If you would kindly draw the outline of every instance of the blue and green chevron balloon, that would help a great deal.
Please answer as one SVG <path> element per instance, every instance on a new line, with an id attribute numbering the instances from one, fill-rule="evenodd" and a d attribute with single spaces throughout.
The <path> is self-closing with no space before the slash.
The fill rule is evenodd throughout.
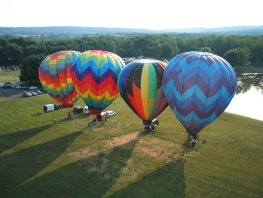
<path id="1" fill-rule="evenodd" d="M 223 58 L 213 54 L 204 52 L 191 51 L 180 54 L 173 58 L 168 64 L 164 72 L 162 87 L 163 87 L 163 91 L 169 105 L 176 116 L 189 134 L 196 134 L 203 128 L 215 120 L 218 116 L 222 114 L 231 101 L 235 94 L 237 86 L 236 81 L 236 75 L 231 65 L 225 60 Z"/>
<path id="2" fill-rule="evenodd" d="M 100 115 L 103 110 L 108 106 L 116 99 L 119 94 L 117 84 L 117 80 L 120 73 L 125 64 L 121 58 L 117 55 L 111 52 L 100 50 L 89 50 L 80 54 L 73 63 L 71 71 L 72 75 L 72 79 L 74 84 L 77 91 L 89 108 L 90 113 L 94 115 Z"/>

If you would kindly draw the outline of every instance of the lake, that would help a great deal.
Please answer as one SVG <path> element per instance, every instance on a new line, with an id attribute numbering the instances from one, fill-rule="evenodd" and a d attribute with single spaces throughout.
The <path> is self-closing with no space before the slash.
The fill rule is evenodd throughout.
<path id="1" fill-rule="evenodd" d="M 228 112 L 252 118 L 254 119 L 263 120 L 263 74 L 245 74 L 237 77 L 237 83 L 238 87 L 236 95 L 234 97 L 229 105 L 225 111 Z"/>

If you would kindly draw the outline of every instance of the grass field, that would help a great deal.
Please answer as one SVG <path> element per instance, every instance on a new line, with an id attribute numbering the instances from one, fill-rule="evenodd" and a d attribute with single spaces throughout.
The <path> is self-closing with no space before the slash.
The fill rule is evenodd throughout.
<path id="1" fill-rule="evenodd" d="M 18 81 L 20 80 L 19 76 L 20 74 L 20 70 L 10 71 L 12 70 L 0 70 L 0 82 L 11 81 L 16 82 L 14 81 Z"/>
<path id="2" fill-rule="evenodd" d="M 235 68 L 235 71 L 237 75 L 239 75 L 245 73 L 263 73 L 263 67 L 248 67 L 242 68 L 243 67 L 239 68 Z"/>
<path id="3" fill-rule="evenodd" d="M 79 114 L 73 120 L 65 119 L 68 108 L 48 113 L 42 113 L 44 104 L 55 102 L 46 94 L 34 97 L 9 99 L 0 95 L 0 198 L 30 198 L 43 197 L 65 198 L 69 197 L 84 198 L 112 197 L 117 198 L 130 197 L 157 197 L 212 197 L 263 197 L 263 122 L 231 114 L 225 113 L 213 123 L 201 131 L 199 143 L 195 148 L 190 148 L 186 139 L 187 135 L 184 129 L 176 119 L 169 107 L 158 117 L 160 124 L 155 133 L 147 134 L 142 133 L 143 126 L 141 121 L 127 106 L 120 97 L 106 110 L 114 110 L 116 115 L 103 124 L 89 128 L 88 124 L 91 120 L 90 116 Z M 0 71 L 0 82 L 9 81 L 15 81 L 14 77 L 20 74 L 16 71 Z M 77 105 L 84 106 L 83 100 L 79 100 Z M 70 138 L 70 145 L 67 144 Z"/>
<path id="4" fill-rule="evenodd" d="M 206 139 L 206 143 L 198 144 L 193 150 L 186 141 L 187 134 L 184 129 L 176 119 L 169 107 L 158 117 L 160 124 L 155 133 L 145 134 L 141 133 L 143 126 L 141 121 L 128 107 L 120 97 L 106 110 L 114 110 L 116 115 L 100 126 L 88 127 L 91 117 L 79 113 L 74 120 L 64 119 L 68 109 L 63 109 L 48 113 L 42 113 L 42 105 L 55 102 L 46 94 L 40 96 L 25 98 L 10 99 L 0 102 L 0 197 L 7 198 L 75 197 L 80 198 L 116 197 L 120 198 L 127 197 L 165 197 L 250 197 L 257 198 L 263 197 L 263 122 L 225 113 L 213 123 L 204 129 L 200 135 L 200 140 Z M 79 100 L 78 105 L 84 106 L 83 100 Z M 67 145 L 69 137 L 71 144 Z"/>

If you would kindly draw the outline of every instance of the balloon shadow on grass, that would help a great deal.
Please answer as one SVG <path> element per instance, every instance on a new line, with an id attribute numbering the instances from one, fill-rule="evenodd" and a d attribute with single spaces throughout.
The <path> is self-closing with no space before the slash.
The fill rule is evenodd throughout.
<path id="1" fill-rule="evenodd" d="M 3 134 L 5 135 L 0 135 L 0 153 L 11 148 L 16 145 L 33 136 L 36 135 L 42 131 L 43 131 L 49 128 L 52 125 L 48 124 L 50 125 L 45 125 L 33 128 L 31 128 L 19 131 L 13 133 Z"/>
<path id="2" fill-rule="evenodd" d="M 119 177 L 123 169 L 126 165 L 132 153 L 135 146 L 140 139 L 140 135 L 126 143 L 83 158 L 71 164 L 54 171 L 29 182 L 21 186 L 12 197 L 28 198 L 31 197 L 39 197 L 39 195 L 43 195 L 42 197 L 56 198 L 59 197 L 67 198 L 65 197 L 92 198 L 100 198 L 107 192 Z"/>
<path id="3" fill-rule="evenodd" d="M 59 157 L 68 147 L 68 138 L 70 137 L 72 142 L 83 132 L 75 132 L 68 135 L 58 138 L 54 140 L 24 149 L 14 153 L 8 154 L 4 156 L 0 157 L 0 197 L 6 197 L 4 198 L 13 197 L 23 197 L 16 193 L 17 189 L 19 189 L 19 185 L 26 181 L 35 175 L 40 171 L 46 167 Z M 30 197 L 28 194 L 24 197 Z M 35 195 L 35 197 L 40 197 L 39 195 Z"/>
<path id="4" fill-rule="evenodd" d="M 138 181 L 132 184 L 110 196 L 110 198 L 118 198 L 122 197 L 129 198 L 158 198 L 162 197 L 169 198 L 181 198 L 185 197 L 185 189 L 184 166 L 184 162 L 181 158 L 173 161 L 169 163 L 152 173 L 142 178 Z"/>

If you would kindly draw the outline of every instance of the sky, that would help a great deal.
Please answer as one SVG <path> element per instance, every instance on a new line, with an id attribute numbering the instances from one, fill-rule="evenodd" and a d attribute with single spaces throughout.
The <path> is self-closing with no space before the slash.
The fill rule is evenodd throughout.
<path id="1" fill-rule="evenodd" d="M 263 13 L 262 9 L 263 5 L 263 0 L 171 0 L 43 0 L 0 0 L 0 27 L 29 27 L 52 26 L 74 26 L 97 27 L 139 28 L 156 30 L 190 28 L 200 27 L 207 28 L 237 26 L 250 26 L 263 25 Z"/>

